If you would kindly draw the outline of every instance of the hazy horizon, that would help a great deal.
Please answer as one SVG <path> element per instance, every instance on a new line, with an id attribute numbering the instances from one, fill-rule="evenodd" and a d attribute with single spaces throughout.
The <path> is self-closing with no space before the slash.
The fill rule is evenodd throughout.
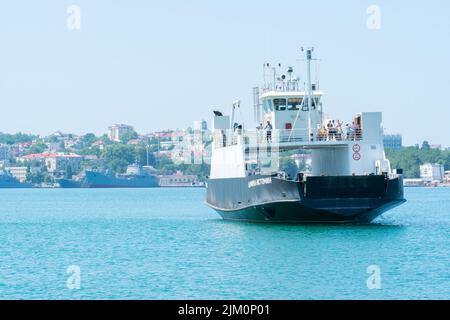
<path id="1" fill-rule="evenodd" d="M 404 145 L 413 145 L 427 139 L 431 144 L 449 145 L 450 128 L 446 123 L 450 116 L 450 108 L 445 108 L 449 101 L 450 47 L 447 39 L 450 26 L 447 16 L 450 6 L 448 2 L 430 1 L 421 4 L 404 1 L 342 1 L 338 3 L 290 1 L 252 3 L 196 1 L 166 1 L 162 3 L 139 1 L 48 1 L 42 3 L 21 0 L 0 5 L 0 36 L 4 45 L 0 61 L 0 132 L 11 133 L 21 132 L 47 135 L 57 131 L 79 134 L 92 132 L 98 135 L 106 133 L 108 126 L 117 123 L 131 124 L 140 133 L 191 126 L 195 120 L 206 119 L 209 124 L 214 108 L 229 114 L 233 100 L 241 99 L 243 117 L 249 127 L 253 111 L 252 87 L 262 83 L 262 63 L 282 63 L 284 67 L 291 66 L 303 77 L 301 46 L 315 46 L 315 58 L 320 59 L 319 78 L 324 97 L 324 112 L 347 123 L 353 114 L 363 111 L 382 111 L 386 133 L 402 133 Z M 81 30 L 70 30 L 67 26 L 69 5 L 77 5 L 81 10 Z M 380 29 L 372 30 L 367 26 L 368 15 L 367 8 L 375 3 L 380 9 Z"/>

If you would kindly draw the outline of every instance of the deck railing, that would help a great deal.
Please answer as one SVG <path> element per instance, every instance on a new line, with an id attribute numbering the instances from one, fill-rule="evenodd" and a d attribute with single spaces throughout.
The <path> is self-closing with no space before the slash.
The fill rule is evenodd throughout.
<path id="1" fill-rule="evenodd" d="M 357 130 L 353 132 L 325 132 L 327 133 L 314 132 L 310 134 L 308 129 L 297 129 L 293 130 L 285 129 L 274 129 L 270 131 L 266 130 L 244 130 L 240 129 L 234 130 L 230 130 L 224 131 L 217 131 L 215 134 L 216 147 L 220 147 L 239 144 L 238 143 L 249 145 L 272 144 L 278 144 L 311 143 L 353 141 L 360 141 L 363 137 L 361 130 Z"/>

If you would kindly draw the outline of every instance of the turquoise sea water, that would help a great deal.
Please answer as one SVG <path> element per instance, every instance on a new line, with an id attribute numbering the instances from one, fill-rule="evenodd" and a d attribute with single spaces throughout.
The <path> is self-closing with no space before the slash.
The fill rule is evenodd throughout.
<path id="1" fill-rule="evenodd" d="M 226 222 L 204 205 L 205 189 L 48 189 L 0 190 L 0 298 L 7 299 L 275 299 L 407 299 L 450 299 L 450 188 L 406 188 L 407 203 L 385 214 L 370 226 L 322 226 L 276 225 Z M 371 265 L 378 265 L 381 271 L 381 289 L 368 289 L 366 282 L 369 275 L 366 268 Z M 80 267 L 80 289 L 69 289 L 67 268 L 73 265 Z"/>

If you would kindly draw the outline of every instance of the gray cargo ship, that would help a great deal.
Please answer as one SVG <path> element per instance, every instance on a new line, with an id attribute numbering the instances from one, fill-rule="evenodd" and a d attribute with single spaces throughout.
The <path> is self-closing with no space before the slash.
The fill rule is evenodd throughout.
<path id="1" fill-rule="evenodd" d="M 158 187 L 158 179 L 156 175 L 151 173 L 151 167 L 142 167 L 138 165 L 129 165 L 125 174 L 116 174 L 109 172 L 103 172 L 91 170 L 86 170 L 82 176 L 71 179 L 59 179 L 58 182 L 61 188 L 147 188 Z"/>
<path id="2" fill-rule="evenodd" d="M 0 170 L 0 188 L 29 188 L 33 187 L 31 183 L 23 182 L 21 182 L 16 178 L 11 175 L 6 171 L 4 170 Z"/>

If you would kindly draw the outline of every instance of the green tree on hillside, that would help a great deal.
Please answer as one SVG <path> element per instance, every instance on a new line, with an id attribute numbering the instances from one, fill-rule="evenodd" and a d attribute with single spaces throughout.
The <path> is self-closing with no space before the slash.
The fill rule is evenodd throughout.
<path id="1" fill-rule="evenodd" d="M 44 142 L 40 140 L 35 144 L 30 147 L 26 152 L 26 154 L 33 154 L 40 153 L 44 152 L 47 148 L 47 146 Z"/>
<path id="2" fill-rule="evenodd" d="M 106 147 L 102 152 L 102 156 L 105 162 L 105 166 L 113 171 L 121 173 L 125 171 L 127 166 L 134 163 L 138 163 L 140 165 L 147 165 L 147 152 L 145 147 L 140 145 L 128 145 L 120 143 L 116 143 Z M 155 165 L 155 159 L 153 153 L 149 151 L 149 165 Z"/>
<path id="3" fill-rule="evenodd" d="M 127 143 L 131 140 L 133 139 L 137 139 L 138 137 L 138 135 L 136 131 L 132 130 L 133 131 L 129 131 L 122 135 L 121 136 L 120 138 L 122 143 L 126 144 Z"/>
<path id="4" fill-rule="evenodd" d="M 3 133 L 0 132 L 0 143 L 13 145 L 12 144 L 27 142 L 32 142 L 32 141 L 37 139 L 38 137 L 37 135 L 25 134 L 20 132 L 15 134 L 11 134 Z"/>
<path id="5" fill-rule="evenodd" d="M 88 133 L 84 135 L 80 139 L 82 143 L 84 148 L 90 147 L 96 140 L 97 142 L 97 137 L 92 133 Z"/>
<path id="6" fill-rule="evenodd" d="M 390 161 L 392 168 L 402 168 L 404 171 L 405 178 L 416 178 L 420 176 L 420 165 L 427 163 L 438 163 L 444 165 L 445 170 L 450 170 L 450 151 L 448 150 L 430 149 L 427 141 L 424 141 L 421 148 L 417 146 L 409 147 L 404 147 L 399 150 L 394 150 L 386 149 L 386 154 Z"/>

